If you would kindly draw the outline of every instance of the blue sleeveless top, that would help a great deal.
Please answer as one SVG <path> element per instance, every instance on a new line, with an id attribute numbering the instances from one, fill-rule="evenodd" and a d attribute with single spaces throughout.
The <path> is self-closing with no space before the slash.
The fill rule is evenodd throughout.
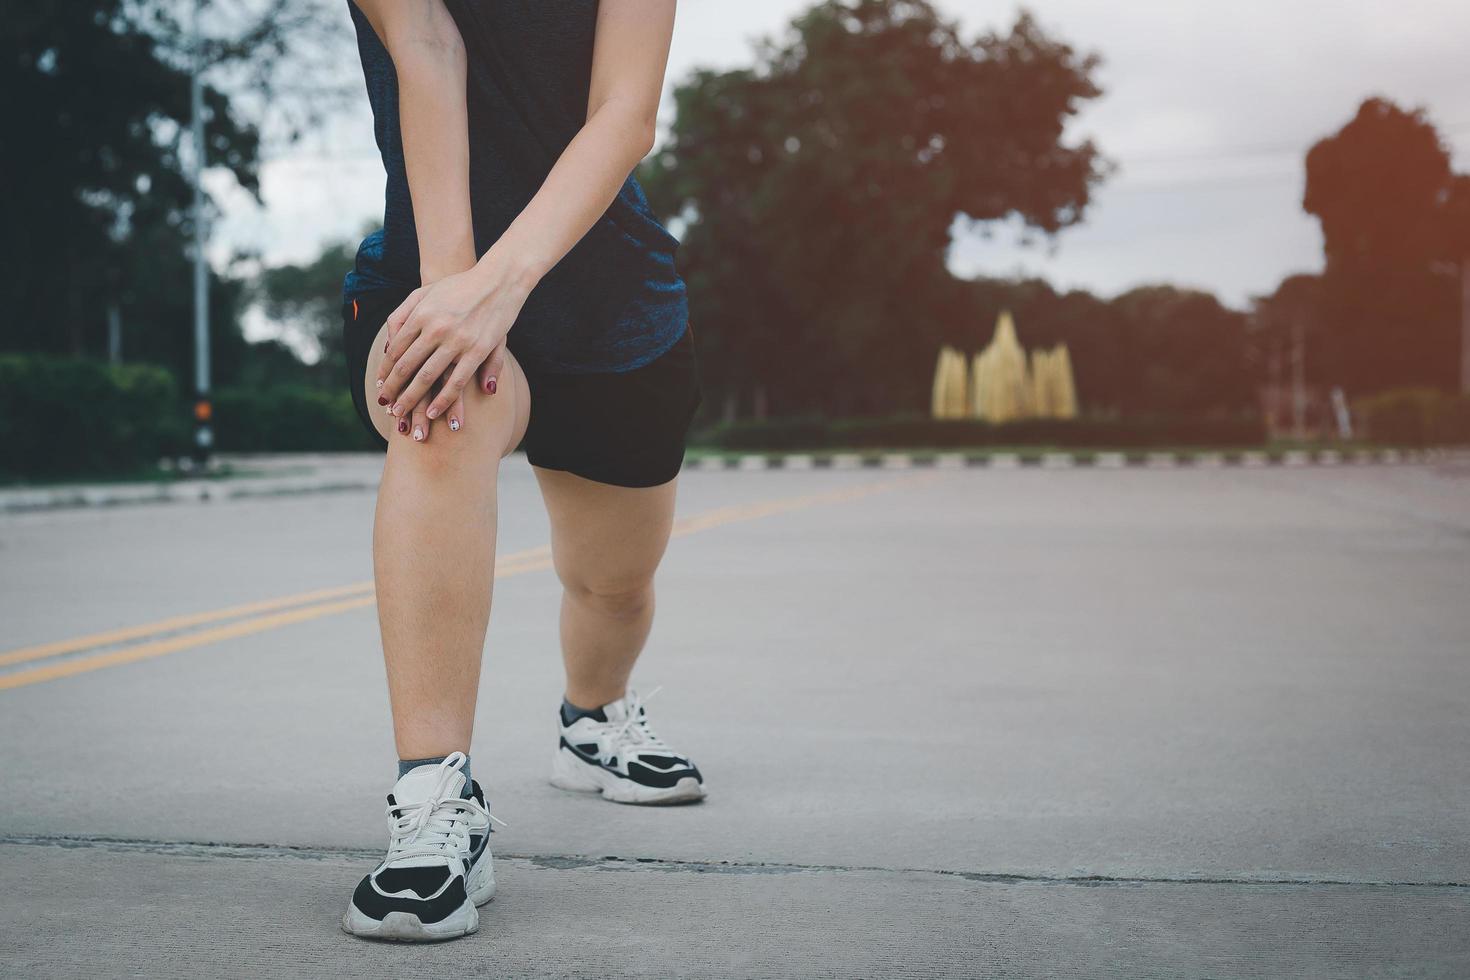
<path id="1" fill-rule="evenodd" d="M 484 255 L 536 193 L 558 157 L 586 120 L 598 0 L 444 0 L 460 30 L 466 51 L 472 221 L 477 255 Z M 510 350 L 531 367 L 561 373 L 624 371 L 645 365 L 670 348 L 684 332 L 688 316 L 686 288 L 675 268 L 676 239 L 657 221 L 637 180 L 630 175 L 606 213 L 532 291 L 506 341 Z M 418 248 L 399 127 L 397 79 L 389 53 L 359 8 L 348 0 L 374 120 L 375 135 L 387 176 L 383 226 L 363 240 L 343 287 L 344 301 L 380 288 L 407 292 L 420 285 Z"/>

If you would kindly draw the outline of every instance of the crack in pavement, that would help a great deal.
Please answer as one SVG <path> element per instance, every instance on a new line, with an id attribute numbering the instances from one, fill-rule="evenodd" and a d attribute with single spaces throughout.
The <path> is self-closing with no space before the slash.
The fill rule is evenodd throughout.
<path id="1" fill-rule="evenodd" d="M 1030 884 L 1093 887 L 1154 885 L 1360 887 L 1470 890 L 1470 881 L 1363 880 L 1307 877 L 1211 876 L 1052 875 L 877 866 L 804 864 L 750 861 L 672 859 L 655 857 L 520 854 L 495 852 L 496 859 L 522 861 L 547 870 L 655 871 L 709 874 L 758 875 L 845 873 L 875 873 L 901 875 L 929 875 L 990 884 Z M 190 858 L 262 859 L 283 858 L 318 860 L 349 858 L 377 862 L 382 851 L 349 847 L 303 846 L 242 842 L 171 841 L 84 835 L 0 835 L 0 846 L 35 846 L 74 849 L 96 848 L 118 852 L 160 854 Z"/>

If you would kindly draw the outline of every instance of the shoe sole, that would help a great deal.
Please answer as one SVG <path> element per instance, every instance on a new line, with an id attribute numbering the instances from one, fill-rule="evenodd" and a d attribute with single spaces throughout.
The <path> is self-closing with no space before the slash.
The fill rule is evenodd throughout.
<path id="1" fill-rule="evenodd" d="M 707 788 L 692 776 L 680 779 L 674 786 L 665 788 L 646 787 L 586 762 L 567 749 L 559 747 L 553 760 L 550 782 L 555 787 L 572 792 L 595 793 L 612 802 L 637 805 L 674 805 L 701 801 L 707 794 Z"/>
<path id="2" fill-rule="evenodd" d="M 471 874 L 471 886 L 466 902 L 452 914 L 439 922 L 425 924 L 414 913 L 399 911 L 391 912 L 381 920 L 374 919 L 361 912 L 351 902 L 342 920 L 342 929 L 349 934 L 363 938 L 395 942 L 440 942 L 472 934 L 479 929 L 478 907 L 494 899 L 496 883 L 488 850 L 484 858 Z"/>

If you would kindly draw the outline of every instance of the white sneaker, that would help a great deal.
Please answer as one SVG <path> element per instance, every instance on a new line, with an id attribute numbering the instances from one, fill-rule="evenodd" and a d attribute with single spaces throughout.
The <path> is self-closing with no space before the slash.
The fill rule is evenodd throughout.
<path id="1" fill-rule="evenodd" d="M 341 924 L 344 930 L 357 936 L 409 942 L 446 940 L 475 932 L 480 924 L 477 907 L 493 899 L 495 882 L 488 840 L 491 820 L 502 822 L 488 813 L 480 786 L 472 781 L 470 798 L 463 798 L 465 754 L 457 751 L 438 764 L 419 766 L 400 777 L 387 799 L 390 830 L 390 847 L 384 861 L 358 884 Z"/>
<path id="2" fill-rule="evenodd" d="M 570 725 L 564 724 L 558 713 L 560 741 L 553 763 L 551 784 L 563 789 L 582 792 L 597 792 L 610 801 L 634 804 L 668 804 L 694 802 L 707 796 L 702 774 L 688 758 L 677 753 L 651 730 L 641 698 L 632 690 L 623 698 L 601 707 L 595 715 L 579 717 Z"/>

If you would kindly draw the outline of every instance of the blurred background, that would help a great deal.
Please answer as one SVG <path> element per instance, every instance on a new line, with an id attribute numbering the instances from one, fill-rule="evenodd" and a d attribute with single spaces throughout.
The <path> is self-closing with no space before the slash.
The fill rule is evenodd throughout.
<path id="1" fill-rule="evenodd" d="M 687 0 L 679 5 L 658 141 L 638 175 L 680 243 L 706 397 L 693 431 L 638 691 L 659 690 L 657 729 L 695 754 L 712 792 L 697 808 L 611 807 L 549 786 L 550 719 L 563 687 L 551 528 L 532 468 L 517 454 L 498 470 L 495 598 L 476 716 L 474 770 L 504 822 L 493 844 L 503 889 L 466 945 L 391 951 L 340 934 L 342 901 L 382 853 L 382 805 L 394 759 L 370 545 L 383 462 L 353 411 L 338 330 L 341 288 L 359 240 L 380 221 L 384 184 L 346 0 L 28 0 L 0 16 L 0 393 L 0 882 L 0 976 L 303 977 L 410 975 L 768 977 L 1470 977 L 1470 393 L 1470 5 L 1460 0 L 1040 0 L 1027 6 L 971 0 Z"/>
<path id="2" fill-rule="evenodd" d="M 1107 11 L 1083 0 L 1034 3 L 762 0 L 680 5 L 659 143 L 638 172 L 656 208 L 679 237 L 707 390 L 694 450 L 1042 448 L 1099 449 L 1422 445 L 1470 442 L 1470 82 L 1457 40 L 1470 34 L 1470 7 L 1443 0 L 1390 4 L 1136 2 Z M 345 4 L 331 0 L 36 0 L 8 12 L 4 32 L 3 287 L 10 313 L 0 331 L 0 382 L 18 408 L 0 417 L 6 482 L 104 477 L 163 479 L 203 451 L 362 450 L 369 445 L 351 409 L 337 329 L 340 286 L 360 237 L 381 219 L 382 177 Z"/>

